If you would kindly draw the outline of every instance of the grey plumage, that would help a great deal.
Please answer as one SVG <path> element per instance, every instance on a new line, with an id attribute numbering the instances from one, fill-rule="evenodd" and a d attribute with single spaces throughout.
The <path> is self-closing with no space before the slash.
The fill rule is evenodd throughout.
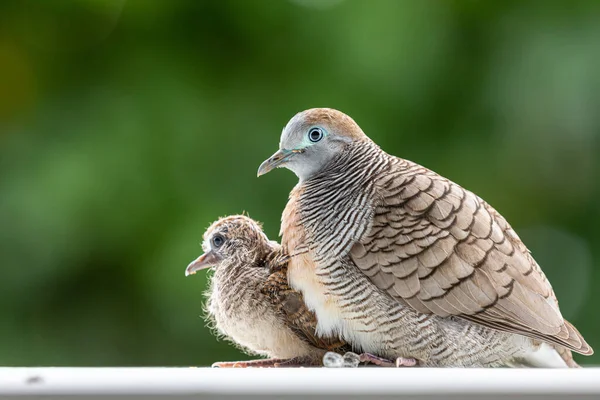
<path id="1" fill-rule="evenodd" d="M 323 336 L 336 335 L 363 350 L 387 357 L 416 357 L 425 366 L 498 366 L 503 365 L 574 366 L 569 350 L 591 355 L 592 350 L 575 328 L 562 317 L 552 287 L 523 243 L 502 216 L 480 198 L 447 179 L 419 165 L 387 154 L 368 138 L 351 118 L 334 109 L 312 109 L 298 114 L 288 123 L 282 135 L 280 152 L 262 165 L 259 174 L 280 166 L 288 167 L 299 176 L 300 182 L 293 191 L 282 218 L 282 243 L 286 251 L 301 254 L 290 262 L 289 279 L 291 286 L 303 292 L 307 306 L 316 312 L 319 322 L 317 330 Z"/>

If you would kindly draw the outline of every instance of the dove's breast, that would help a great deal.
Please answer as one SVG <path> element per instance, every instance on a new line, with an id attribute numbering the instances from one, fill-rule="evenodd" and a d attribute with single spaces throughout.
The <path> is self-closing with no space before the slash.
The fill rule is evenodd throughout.
<path id="1" fill-rule="evenodd" d="M 288 279 L 291 287 L 303 293 L 306 305 L 317 316 L 317 335 L 325 337 L 336 337 L 352 344 L 356 350 L 378 354 L 395 354 L 408 357 L 408 348 L 402 344 L 398 346 L 390 340 L 393 336 L 405 334 L 418 322 L 419 313 L 397 302 L 375 287 L 368 278 L 342 255 L 349 252 L 350 245 L 369 228 L 363 223 L 372 209 L 365 195 L 356 196 L 356 186 L 350 185 L 344 178 L 338 181 L 316 181 L 296 186 L 283 213 L 281 231 L 283 248 L 291 257 L 288 267 Z M 373 181 L 363 176 L 364 181 L 371 187 Z M 342 225 L 334 224 L 337 220 L 343 221 Z M 392 329 L 396 333 L 390 336 Z"/>
<path id="2" fill-rule="evenodd" d="M 328 294 L 322 278 L 317 272 L 317 266 L 312 253 L 309 249 L 310 245 L 307 241 L 306 231 L 301 219 L 299 199 L 304 191 L 302 186 L 298 186 L 290 193 L 290 199 L 283 213 L 281 230 L 282 238 L 282 245 L 286 253 L 291 256 L 288 265 L 288 281 L 291 287 L 303 293 L 306 306 L 316 314 L 318 322 L 317 327 L 317 335 L 324 337 L 340 337 L 341 327 L 343 316 L 334 296 Z"/>

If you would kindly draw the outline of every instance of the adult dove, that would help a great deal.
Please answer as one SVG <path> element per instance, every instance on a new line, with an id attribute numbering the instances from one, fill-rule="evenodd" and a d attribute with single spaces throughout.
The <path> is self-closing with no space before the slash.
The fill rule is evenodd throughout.
<path id="1" fill-rule="evenodd" d="M 300 112 L 291 119 L 283 130 L 278 151 L 259 167 L 259 177 L 276 167 L 286 167 L 298 176 L 299 182 L 292 192 L 282 217 L 281 235 L 284 251 L 293 255 L 288 266 L 288 281 L 293 288 L 303 293 L 306 304 L 317 316 L 317 336 L 337 337 L 364 351 L 392 360 L 416 358 L 419 365 L 481 367 L 505 366 L 576 367 L 570 351 L 590 356 L 594 352 L 575 327 L 562 317 L 553 289 L 541 269 L 510 225 L 497 211 L 479 197 L 455 183 L 416 163 L 387 154 L 365 134 L 352 118 L 335 109 L 317 108 Z"/>
<path id="2" fill-rule="evenodd" d="M 205 253 L 186 267 L 186 276 L 210 267 L 214 268 L 208 292 L 207 312 L 217 331 L 249 353 L 269 357 L 259 360 L 214 363 L 214 367 L 280 367 L 320 365 L 326 350 L 340 351 L 345 344 L 337 340 L 328 340 L 315 337 L 316 319 L 314 313 L 308 311 L 302 299 L 302 295 L 288 286 L 286 277 L 287 257 L 281 253 L 279 244 L 269 240 L 258 223 L 250 218 L 242 215 L 235 215 L 220 219 L 212 224 L 204 234 L 203 248 Z"/>

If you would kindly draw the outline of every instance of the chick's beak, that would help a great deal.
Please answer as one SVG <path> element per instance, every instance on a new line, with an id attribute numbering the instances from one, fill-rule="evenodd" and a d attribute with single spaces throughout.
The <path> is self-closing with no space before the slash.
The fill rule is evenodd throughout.
<path id="1" fill-rule="evenodd" d="M 217 264 L 219 260 L 217 256 L 211 252 L 209 252 L 202 255 L 188 265 L 185 271 L 186 276 L 192 275 L 201 270 L 206 269 Z"/>
<path id="2" fill-rule="evenodd" d="M 288 160 L 296 154 L 302 152 L 302 150 L 293 150 L 281 149 L 275 153 L 261 164 L 258 170 L 257 176 L 259 177 L 269 172 L 275 168 L 283 166 Z"/>

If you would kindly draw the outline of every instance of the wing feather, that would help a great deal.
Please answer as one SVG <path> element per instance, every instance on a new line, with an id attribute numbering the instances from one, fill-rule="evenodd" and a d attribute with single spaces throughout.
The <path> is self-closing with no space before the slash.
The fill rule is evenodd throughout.
<path id="1" fill-rule="evenodd" d="M 429 170 L 414 167 L 410 176 L 400 168 L 390 171 L 379 185 L 378 199 L 370 229 L 352 249 L 350 255 L 355 264 L 380 288 L 399 300 L 422 312 L 444 316 L 458 316 L 495 329 L 520 334 L 562 346 L 583 354 L 592 354 L 592 350 L 577 330 L 562 317 L 552 288 L 542 271 L 511 227 L 494 209 L 474 194 Z"/>

